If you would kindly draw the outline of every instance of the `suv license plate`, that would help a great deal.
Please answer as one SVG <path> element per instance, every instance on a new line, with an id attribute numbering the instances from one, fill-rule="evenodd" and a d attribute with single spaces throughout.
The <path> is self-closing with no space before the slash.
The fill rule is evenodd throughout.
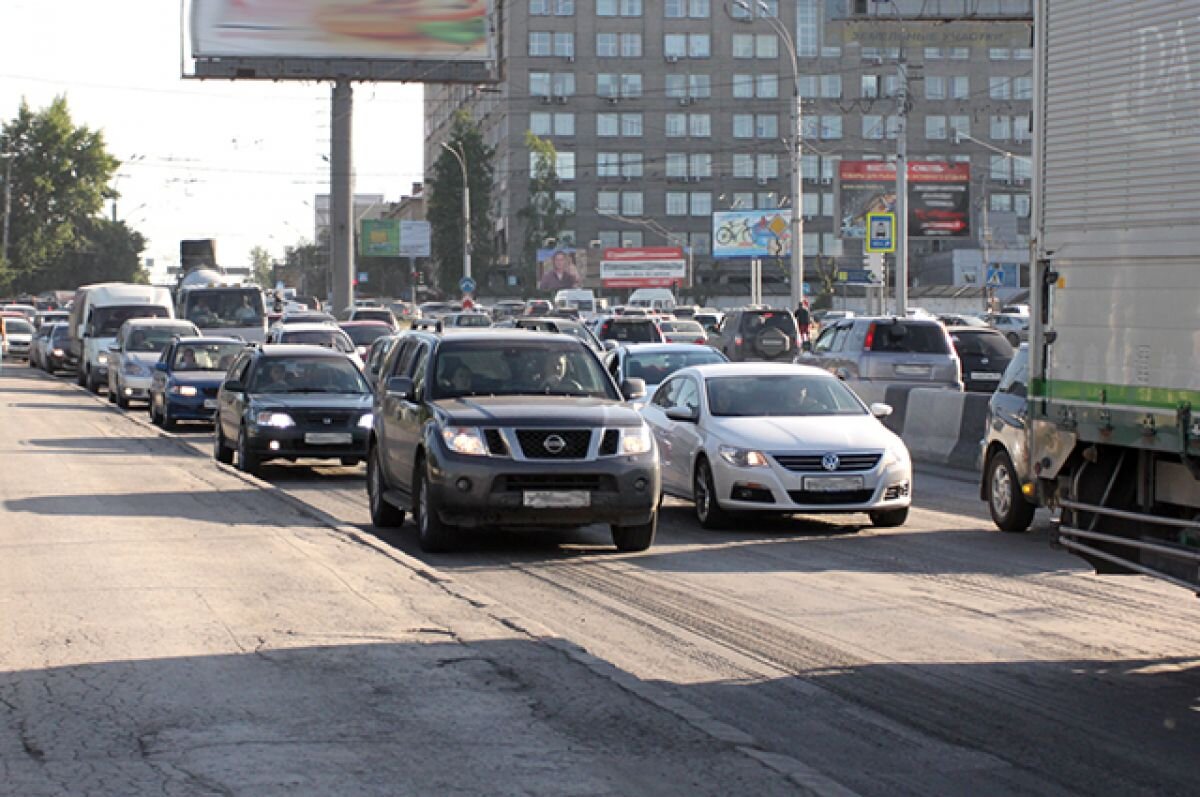
<path id="1" fill-rule="evenodd" d="M 896 365 L 894 370 L 897 375 L 902 376 L 919 376 L 926 377 L 930 375 L 931 371 L 931 366 L 925 365 Z"/>
<path id="2" fill-rule="evenodd" d="M 312 445 L 331 445 L 350 444 L 353 436 L 349 433 L 305 433 L 305 443 Z"/>
<path id="3" fill-rule="evenodd" d="M 854 491 L 863 489 L 863 479 L 860 475 L 853 477 L 806 477 L 803 481 L 804 490 L 812 492 L 831 492 Z"/>
<path id="4" fill-rule="evenodd" d="M 590 506 L 590 493 L 586 491 L 524 491 L 523 496 L 523 503 L 525 507 L 534 508 L 584 508 Z"/>
<path id="5" fill-rule="evenodd" d="M 989 372 L 971 372 L 969 377 L 973 380 L 978 381 L 999 381 L 1001 377 L 1001 373 Z"/>
<path id="6" fill-rule="evenodd" d="M 205 399 L 202 406 L 206 409 L 217 409 L 217 399 Z"/>

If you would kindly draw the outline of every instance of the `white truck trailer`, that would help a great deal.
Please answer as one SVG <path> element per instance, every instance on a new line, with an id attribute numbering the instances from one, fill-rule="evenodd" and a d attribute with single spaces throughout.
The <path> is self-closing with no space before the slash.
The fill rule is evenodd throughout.
<path id="1" fill-rule="evenodd" d="M 1029 389 L 1030 470 L 1040 502 L 1057 509 L 1056 540 L 1103 573 L 1142 573 L 1200 592 L 1200 209 L 1200 4 L 1195 0 L 1038 0 L 1035 19 L 1035 52 L 1033 297 Z"/>

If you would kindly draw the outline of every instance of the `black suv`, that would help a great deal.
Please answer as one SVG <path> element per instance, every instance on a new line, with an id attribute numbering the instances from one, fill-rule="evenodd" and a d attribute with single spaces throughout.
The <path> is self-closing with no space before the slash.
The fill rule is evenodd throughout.
<path id="1" fill-rule="evenodd" d="M 793 362 L 798 341 L 798 329 L 793 313 L 788 310 L 747 308 L 731 310 L 725 315 L 708 343 L 723 352 L 731 362 L 754 361 L 770 361 Z"/>
<path id="2" fill-rule="evenodd" d="M 458 527 L 576 527 L 593 523 L 610 523 L 614 543 L 621 551 L 643 551 L 654 542 L 660 493 L 660 470 L 653 437 L 638 413 L 624 402 L 644 395 L 644 382 L 631 379 L 619 390 L 594 353 L 576 337 L 558 334 L 532 335 L 524 331 L 484 330 L 443 336 L 421 331 L 404 334 L 385 360 L 374 398 L 374 422 L 369 445 L 367 485 L 372 522 L 379 527 L 399 526 L 408 510 L 413 513 L 421 548 L 430 552 L 450 549 Z"/>
<path id="3" fill-rule="evenodd" d="M 321 346 L 273 344 L 245 348 L 231 367 L 217 395 L 214 437 L 214 458 L 225 464 L 232 463 L 236 449 L 239 469 L 254 474 L 265 460 L 308 458 L 338 459 L 346 466 L 357 465 L 365 455 L 370 424 L 371 400 L 369 385 L 353 361 L 343 354 Z"/>

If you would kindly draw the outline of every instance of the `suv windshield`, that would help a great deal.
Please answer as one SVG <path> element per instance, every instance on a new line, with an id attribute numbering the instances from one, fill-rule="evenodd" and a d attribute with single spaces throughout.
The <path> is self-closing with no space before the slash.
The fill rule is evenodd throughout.
<path id="1" fill-rule="evenodd" d="M 654 321 L 647 318 L 627 318 L 625 319 L 611 319 L 604 322 L 601 327 L 598 337 L 603 340 L 615 340 L 629 343 L 646 342 L 661 342 L 662 338 Z"/>
<path id="2" fill-rule="evenodd" d="M 949 354 L 947 336 L 942 326 L 935 322 L 897 321 L 893 323 L 873 323 L 870 350 L 874 352 L 888 352 L 934 354 Z"/>
<path id="3" fill-rule="evenodd" d="M 806 416 L 844 415 L 863 415 L 866 411 L 850 390 L 838 379 L 827 377 L 789 375 L 785 376 L 753 376 L 713 378 L 706 382 L 711 415 L 721 417 Z"/>
<path id="4" fill-rule="evenodd" d="M 353 363 L 347 360 L 330 356 L 318 357 L 273 357 L 261 361 L 249 387 L 250 393 L 346 393 L 357 394 L 369 392 L 369 387 Z"/>
<path id="5" fill-rule="evenodd" d="M 563 345 L 548 341 L 505 341 L 487 342 L 474 340 L 469 343 L 444 342 L 440 348 L 434 368 L 434 397 L 441 399 L 481 395 L 567 395 L 619 400 L 610 379 L 590 351 L 581 345 Z"/>

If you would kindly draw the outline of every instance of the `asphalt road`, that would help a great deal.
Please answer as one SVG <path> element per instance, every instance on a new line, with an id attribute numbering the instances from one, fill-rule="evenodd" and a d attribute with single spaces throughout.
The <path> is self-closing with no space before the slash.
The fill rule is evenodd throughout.
<path id="1" fill-rule="evenodd" d="M 416 584 L 404 561 L 432 568 L 422 577 L 465 599 L 444 610 L 458 623 L 478 624 L 489 617 L 533 649 L 573 642 L 604 662 L 594 669 L 658 709 L 647 716 L 683 718 L 686 731 L 706 733 L 786 780 L 784 789 L 866 794 L 1195 794 L 1200 744 L 1200 607 L 1189 593 L 1141 577 L 1098 578 L 1078 560 L 1050 547 L 1044 517 L 1029 535 L 992 532 L 974 483 L 943 474 L 918 473 L 915 510 L 901 529 L 875 530 L 855 516 L 752 523 L 727 533 L 700 530 L 685 504 L 667 501 L 655 547 L 642 555 L 616 554 L 604 528 L 561 534 L 472 533 L 454 555 L 421 555 L 411 526 L 378 533 L 368 523 L 361 468 L 267 464 L 262 479 L 339 527 L 323 530 L 301 511 L 212 465 L 209 433 L 202 426 L 169 436 L 126 421 L 119 436 L 149 448 L 128 457 L 129 463 L 163 463 L 229 500 L 197 503 L 187 522 L 229 528 L 221 513 L 241 503 L 271 514 L 269 540 L 353 540 L 328 567 L 394 572 Z M 759 771 L 715 766 L 711 755 L 656 737 L 676 754 L 664 757 L 662 777 L 693 754 L 694 773 L 713 793 L 752 793 L 765 787 L 741 779 L 760 774 L 768 792 L 778 784 Z M 52 485 L 82 504 L 90 490 L 106 490 L 113 460 L 91 454 L 72 457 L 69 472 L 90 487 L 76 490 L 69 479 Z M 45 382 L 52 404 L 109 424 L 121 417 L 71 388 Z M 591 726 L 587 690 L 547 714 Z M 534 784 L 536 793 L 598 793 L 559 770 L 560 779 Z M 355 629 L 372 610 L 349 603 L 343 621 Z M 6 515 L 45 514 L 57 501 L 32 509 L 5 501 Z M 251 568 L 250 551 L 235 546 L 227 561 L 235 569 Z M 284 608 L 301 627 L 312 597 Z M 289 587 L 300 591 L 315 574 L 288 570 Z M 260 604 L 278 594 L 269 583 L 251 588 Z M 688 794 L 697 789 L 650 778 L 658 788 Z M 25 452 L 7 432 L 0 439 L 6 451 Z M 0 403 L 23 404 L 0 387 Z"/>

